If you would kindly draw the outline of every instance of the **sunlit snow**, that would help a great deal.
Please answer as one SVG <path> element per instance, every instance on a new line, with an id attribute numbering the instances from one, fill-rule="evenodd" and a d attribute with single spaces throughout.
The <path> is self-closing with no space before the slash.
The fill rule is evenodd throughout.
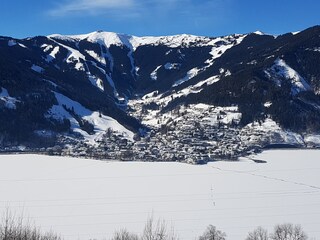
<path id="1" fill-rule="evenodd" d="M 151 74 L 150 73 L 150 78 L 155 81 L 157 80 L 157 71 L 163 66 L 161 65 L 159 66 L 153 70 Z"/>
<path id="2" fill-rule="evenodd" d="M 133 140 L 134 133 L 127 129 L 114 119 L 110 117 L 106 116 L 102 114 L 97 111 L 92 111 L 86 108 L 79 103 L 59 93 L 54 92 L 56 98 L 59 104 L 60 105 L 55 105 L 47 112 L 47 117 L 52 117 L 62 121 L 65 118 L 70 120 L 72 130 L 79 133 L 84 136 L 88 143 L 94 145 L 100 140 L 102 136 L 109 127 L 114 131 L 122 134 L 124 138 L 126 138 L 131 141 Z M 91 135 L 81 129 L 78 122 L 66 109 L 73 112 L 82 118 L 86 120 L 94 126 L 94 134 Z"/>
<path id="3" fill-rule="evenodd" d="M 213 162 L 206 165 L 197 166 L 178 163 L 113 162 L 30 155 L 0 155 L 0 210 L 4 211 L 8 207 L 18 214 L 22 213 L 43 230 L 53 230 L 61 234 L 67 240 L 110 239 L 116 229 L 126 228 L 130 231 L 140 233 L 148 216 L 165 219 L 169 227 L 173 225 L 180 239 L 192 240 L 201 235 L 209 223 L 226 232 L 229 240 L 245 239 L 248 232 L 260 225 L 271 232 L 275 224 L 288 223 L 301 224 L 311 240 L 320 238 L 319 226 L 320 214 L 318 210 L 320 206 L 320 175 L 318 174 L 320 166 L 320 150 L 277 150 L 264 152 L 252 158 L 264 163 L 257 163 L 248 159 L 243 159 L 239 162 Z"/>
<path id="4" fill-rule="evenodd" d="M 176 81 L 175 82 L 172 86 L 175 87 L 179 85 L 183 84 L 183 83 L 188 81 L 194 77 L 201 71 L 203 70 L 198 68 L 194 68 L 190 70 L 189 70 L 186 75 L 186 76 L 181 79 L 180 79 Z"/>
<path id="5" fill-rule="evenodd" d="M 96 76 L 92 75 L 88 73 L 88 77 L 91 83 L 102 91 L 104 91 L 104 89 L 103 80 Z"/>
<path id="6" fill-rule="evenodd" d="M 281 86 L 283 78 L 290 81 L 292 86 L 291 91 L 292 95 L 295 95 L 302 91 L 307 91 L 312 90 L 310 86 L 302 76 L 292 68 L 282 59 L 278 58 L 275 62 L 273 66 L 269 69 L 265 71 L 266 75 L 271 79 L 278 85 Z"/>
<path id="7" fill-rule="evenodd" d="M 255 130 L 255 132 L 260 132 L 264 134 L 264 137 L 270 136 L 270 140 L 269 138 L 271 144 L 281 144 L 283 143 L 295 145 L 304 145 L 304 141 L 302 136 L 301 135 L 291 131 L 282 129 L 275 121 L 269 118 L 268 118 L 260 122 L 255 122 L 251 123 L 244 127 L 241 131 L 250 131 Z M 249 140 L 245 139 L 249 142 L 257 142 L 257 140 L 261 139 L 261 136 L 257 135 L 252 135 Z"/>
<path id="8" fill-rule="evenodd" d="M 46 60 L 47 62 L 51 62 L 52 60 L 56 58 L 56 55 L 59 51 L 59 46 L 55 46 L 57 47 L 54 47 L 52 51 L 51 51 L 49 55 L 47 55 Z"/>

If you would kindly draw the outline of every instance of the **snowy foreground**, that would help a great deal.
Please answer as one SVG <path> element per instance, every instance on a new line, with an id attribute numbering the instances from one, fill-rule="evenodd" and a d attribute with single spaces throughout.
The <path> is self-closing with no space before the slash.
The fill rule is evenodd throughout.
<path id="1" fill-rule="evenodd" d="M 169 225 L 173 224 L 180 239 L 194 239 L 202 233 L 210 223 L 227 233 L 227 240 L 244 240 L 248 232 L 260 225 L 271 231 L 275 224 L 288 222 L 301 225 L 312 239 L 320 239 L 320 151 L 312 150 L 273 150 L 254 156 L 254 159 L 264 160 L 268 163 L 256 163 L 251 160 L 243 159 L 239 162 L 215 162 L 207 165 L 197 166 L 178 163 L 122 162 L 112 162 L 32 155 L 0 155 L 0 210 L 4 210 L 8 206 L 18 213 L 22 212 L 44 230 L 52 229 L 67 239 L 109 238 L 115 230 L 125 227 L 130 231 L 140 233 L 148 216 L 165 219 Z"/>

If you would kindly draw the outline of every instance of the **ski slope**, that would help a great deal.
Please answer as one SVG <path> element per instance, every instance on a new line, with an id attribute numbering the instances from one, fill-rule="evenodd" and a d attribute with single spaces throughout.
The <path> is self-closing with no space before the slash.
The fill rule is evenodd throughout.
<path id="1" fill-rule="evenodd" d="M 197 166 L 178 163 L 119 162 L 90 160 L 36 155 L 0 155 L 0 211 L 8 207 L 17 213 L 23 213 L 44 230 L 52 229 L 68 240 L 79 239 L 109 239 L 114 231 L 124 227 L 133 232 L 140 233 L 148 216 L 165 219 L 169 225 L 173 225 L 180 239 L 191 240 L 200 235 L 210 223 L 227 233 L 227 239 L 232 240 L 245 239 L 248 232 L 261 225 L 271 231 L 275 224 L 289 222 L 296 224 L 301 224 L 311 239 L 320 239 L 319 225 L 320 221 L 320 150 L 272 150 L 252 157 L 267 163 L 256 163 L 249 159 L 242 159 L 238 162 L 216 162 Z"/>

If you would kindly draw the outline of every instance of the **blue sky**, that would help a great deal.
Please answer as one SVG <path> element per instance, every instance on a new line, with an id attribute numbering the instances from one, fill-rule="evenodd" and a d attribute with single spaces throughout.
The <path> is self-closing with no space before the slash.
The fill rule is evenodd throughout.
<path id="1" fill-rule="evenodd" d="M 38 35 L 48 35 L 53 33 L 70 34 L 88 33 L 97 30 L 102 30 L 130 34 L 139 36 L 152 35 L 168 35 L 185 33 L 197 35 L 212 36 L 218 36 L 236 33 L 246 33 L 258 30 L 268 33 L 275 34 L 301 30 L 311 26 L 320 24 L 320 1 L 316 0 L 1 0 L 0 17 L 0 35 L 21 38 Z"/>

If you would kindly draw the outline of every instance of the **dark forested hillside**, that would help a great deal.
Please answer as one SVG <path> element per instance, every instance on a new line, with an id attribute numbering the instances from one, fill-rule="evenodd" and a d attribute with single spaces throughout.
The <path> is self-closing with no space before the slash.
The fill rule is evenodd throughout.
<path id="1" fill-rule="evenodd" d="M 0 148 L 4 150 L 17 149 L 99 156 L 123 158 L 178 160 L 199 159 L 205 160 L 221 157 L 232 158 L 272 144 L 289 144 L 300 147 L 317 147 L 320 124 L 320 27 L 316 26 L 297 33 L 289 33 L 278 36 L 267 35 L 259 32 L 219 37 L 202 37 L 187 35 L 156 37 L 138 37 L 101 31 L 75 36 L 52 35 L 21 39 L 0 36 Z M 190 154 L 196 149 L 197 155 Z"/>

